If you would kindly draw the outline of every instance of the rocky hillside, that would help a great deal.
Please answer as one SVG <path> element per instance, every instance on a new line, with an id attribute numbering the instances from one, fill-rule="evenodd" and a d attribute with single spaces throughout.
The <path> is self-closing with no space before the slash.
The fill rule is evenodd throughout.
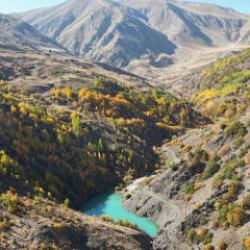
<path id="1" fill-rule="evenodd" d="M 35 200 L 20 196 L 15 193 L 9 191 L 0 195 L 0 207 L 1 211 L 0 220 L 0 245 L 1 249 L 28 249 L 32 250 L 43 249 L 49 250 L 64 249 L 86 250 L 95 249 L 118 249 L 125 250 L 129 249 L 142 250 L 148 250 L 152 249 L 150 240 L 146 235 L 131 228 L 112 224 L 111 222 L 106 222 L 100 219 L 96 218 L 87 217 L 66 207 L 65 205 L 58 205 L 50 201 L 41 198 L 37 196 Z"/>
<path id="2" fill-rule="evenodd" d="M 148 216 L 159 225 L 160 231 L 154 242 L 154 249 L 232 249 L 249 249 L 250 223 L 250 208 L 249 204 L 250 194 L 249 176 L 250 172 L 250 127 L 249 78 L 248 74 L 250 53 L 247 49 L 238 54 L 218 61 L 203 70 L 198 78 L 189 86 L 193 93 L 192 99 L 202 113 L 212 118 L 214 123 L 195 129 L 188 130 L 185 134 L 174 138 L 166 144 L 159 148 L 161 164 L 155 175 L 146 178 L 140 183 L 139 188 L 131 193 L 125 190 L 124 203 L 130 210 L 144 216 Z"/>
<path id="3" fill-rule="evenodd" d="M 164 68 L 172 64 L 181 63 L 185 56 L 189 58 L 195 56 L 196 52 L 206 48 L 221 48 L 220 51 L 224 50 L 224 46 L 229 47 L 237 46 L 249 43 L 249 37 L 248 30 L 250 17 L 246 15 L 238 13 L 232 10 L 209 4 L 202 4 L 177 1 L 155 0 L 150 1 L 130 0 L 117 2 L 105 0 L 72 0 L 54 7 L 32 11 L 20 15 L 21 18 L 31 24 L 41 32 L 62 45 L 74 54 L 91 60 L 106 63 L 114 66 L 127 67 L 134 71 L 136 67 L 152 66 L 154 68 Z M 212 54 L 218 54 L 217 50 L 213 50 Z M 210 57 L 206 55 L 207 61 Z"/>
<path id="4" fill-rule="evenodd" d="M 124 204 L 132 211 L 140 215 L 148 216 L 159 225 L 160 231 L 154 242 L 154 249 L 228 249 L 232 250 L 239 249 L 248 249 L 244 242 L 250 234 L 249 179 L 249 123 L 234 122 L 228 125 L 224 130 L 218 125 L 210 125 L 202 129 L 191 130 L 160 148 L 162 167 L 158 170 L 156 175 L 146 178 L 133 193 L 125 193 Z"/>
<path id="5" fill-rule="evenodd" d="M 27 94 L 36 93 L 41 94 L 45 94 L 50 91 L 53 87 L 64 87 L 69 85 L 74 89 L 80 88 L 83 83 L 89 86 L 91 82 L 97 78 L 107 77 L 108 76 L 126 86 L 133 86 L 137 89 L 148 90 L 149 82 L 145 79 L 121 69 L 98 63 L 95 64 L 78 58 L 64 55 L 60 55 L 52 51 L 48 53 L 41 53 L 32 51 L 22 50 L 15 48 L 0 48 L 0 76 L 1 80 L 7 81 L 16 86 L 23 92 Z"/>

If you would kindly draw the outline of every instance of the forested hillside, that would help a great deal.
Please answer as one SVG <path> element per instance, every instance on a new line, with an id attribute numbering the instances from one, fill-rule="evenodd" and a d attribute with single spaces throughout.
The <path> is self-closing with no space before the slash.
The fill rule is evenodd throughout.
<path id="1" fill-rule="evenodd" d="M 70 87 L 52 88 L 50 96 L 43 98 L 30 98 L 19 93 L 18 89 L 5 82 L 1 82 L 1 107 L 0 114 L 2 122 L 0 126 L 1 166 L 1 190 L 8 190 L 11 186 L 18 192 L 24 195 L 28 194 L 32 195 L 37 194 L 62 202 L 66 199 L 70 199 L 72 206 L 79 206 L 86 198 L 109 189 L 120 183 L 152 171 L 157 161 L 156 154 L 152 151 L 152 146 L 159 143 L 163 140 L 181 132 L 187 127 L 193 127 L 208 121 L 192 110 L 189 105 L 169 95 L 154 89 L 147 93 L 140 93 L 130 88 L 124 87 L 110 79 L 96 79 L 89 88 L 84 87 L 74 91 Z"/>
<path id="2" fill-rule="evenodd" d="M 195 84 L 194 88 L 199 88 L 198 93 L 195 94 L 193 99 L 197 104 L 198 108 L 207 115 L 211 117 L 218 117 L 222 116 L 226 118 L 231 118 L 238 115 L 244 114 L 249 106 L 250 100 L 250 72 L 249 68 L 250 60 L 250 50 L 243 50 L 239 55 L 232 56 L 218 61 L 203 70 L 200 79 Z"/>

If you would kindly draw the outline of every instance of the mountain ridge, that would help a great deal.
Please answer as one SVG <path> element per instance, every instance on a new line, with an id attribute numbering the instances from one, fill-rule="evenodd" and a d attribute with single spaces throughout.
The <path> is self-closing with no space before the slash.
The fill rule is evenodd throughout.
<path id="1" fill-rule="evenodd" d="M 250 20 L 250 16 L 239 13 L 231 9 L 210 4 L 174 1 L 157 0 L 157 3 L 151 0 L 147 1 L 131 0 L 120 2 L 98 0 L 94 1 L 88 1 L 70 0 L 62 4 L 44 9 L 27 12 L 17 15 L 38 29 L 40 32 L 61 44 L 75 55 L 90 60 L 108 64 L 113 66 L 127 68 L 130 70 L 142 64 L 144 69 L 148 66 L 155 68 L 165 68 L 173 64 L 177 64 L 181 61 L 179 54 L 187 56 L 193 51 L 205 48 L 221 48 L 231 45 L 237 46 L 249 43 L 248 27 Z"/>
<path id="2" fill-rule="evenodd" d="M 0 42 L 1 46 L 13 46 L 17 48 L 32 50 L 48 50 L 46 51 L 52 50 L 63 53 L 67 53 L 67 51 L 60 45 L 46 36 L 42 34 L 32 26 L 25 22 L 4 14 L 0 14 L 0 23 L 1 27 L 0 34 Z"/>

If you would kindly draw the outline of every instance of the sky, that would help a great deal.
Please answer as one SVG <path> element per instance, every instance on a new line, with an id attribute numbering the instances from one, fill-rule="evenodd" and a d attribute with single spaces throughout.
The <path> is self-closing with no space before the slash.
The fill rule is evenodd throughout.
<path id="1" fill-rule="evenodd" d="M 0 0 L 0 13 L 9 13 L 26 11 L 32 9 L 48 6 L 49 6 L 65 2 L 65 0 Z M 249 13 L 250 15 L 250 0 L 193 0 L 191 1 L 200 2 L 205 2 L 217 4 L 219 5 L 233 8 L 241 12 Z"/>

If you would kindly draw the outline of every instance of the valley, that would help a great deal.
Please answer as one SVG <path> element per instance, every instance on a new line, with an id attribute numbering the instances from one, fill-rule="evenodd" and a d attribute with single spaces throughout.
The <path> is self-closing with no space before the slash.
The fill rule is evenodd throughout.
<path id="1" fill-rule="evenodd" d="M 33 244 L 26 241 L 12 243 L 8 241 L 14 237 L 13 233 L 16 223 L 12 223 L 13 217 L 19 219 L 39 216 L 40 220 L 45 220 L 48 230 L 55 230 L 53 224 L 59 223 L 60 232 L 63 222 L 57 209 L 58 204 L 64 204 L 63 214 L 69 212 L 67 206 L 78 209 L 89 198 L 107 191 L 119 184 L 121 188 L 135 178 L 142 176 L 153 171 L 158 160 L 157 154 L 153 151 L 152 146 L 158 144 L 163 140 L 181 132 L 186 127 L 197 127 L 210 121 L 194 110 L 187 102 L 178 99 L 168 93 L 151 86 L 142 79 L 123 71 L 115 71 L 111 72 L 100 66 L 72 59 L 59 61 L 60 55 L 43 54 L 32 52 L 22 53 L 22 57 L 14 50 L 6 51 L 2 50 L 1 55 L 1 109 L 0 116 L 2 121 L 0 130 L 1 138 L 1 189 L 2 195 L 1 202 L 3 230 L 1 241 L 5 248 L 26 247 L 28 243 L 36 246 L 43 245 L 48 248 L 60 247 L 63 243 L 55 238 L 53 233 L 46 239 L 40 230 L 44 227 L 39 227 L 38 232 L 39 236 Z M 69 240 L 66 230 L 66 245 L 80 247 L 82 243 L 89 247 L 93 243 L 85 242 L 79 242 L 75 239 Z M 65 70 L 52 72 L 54 67 L 58 69 L 64 66 L 75 68 L 74 78 Z M 148 244 L 149 239 L 141 232 L 142 242 L 138 241 L 138 246 L 134 249 L 140 249 L 139 244 Z M 72 230 L 80 231 L 79 227 L 75 228 L 74 223 L 70 221 L 65 226 Z M 29 223 L 25 222 L 21 227 L 21 231 L 34 232 L 29 230 Z M 113 221 L 104 218 L 104 228 Z M 125 223 L 124 226 L 135 228 L 133 224 Z M 78 226 L 82 225 L 86 219 L 82 218 Z M 52 219 L 50 214 L 51 210 L 55 211 Z M 116 240 L 114 244 L 122 244 Z M 120 221 L 118 226 L 123 225 Z"/>

